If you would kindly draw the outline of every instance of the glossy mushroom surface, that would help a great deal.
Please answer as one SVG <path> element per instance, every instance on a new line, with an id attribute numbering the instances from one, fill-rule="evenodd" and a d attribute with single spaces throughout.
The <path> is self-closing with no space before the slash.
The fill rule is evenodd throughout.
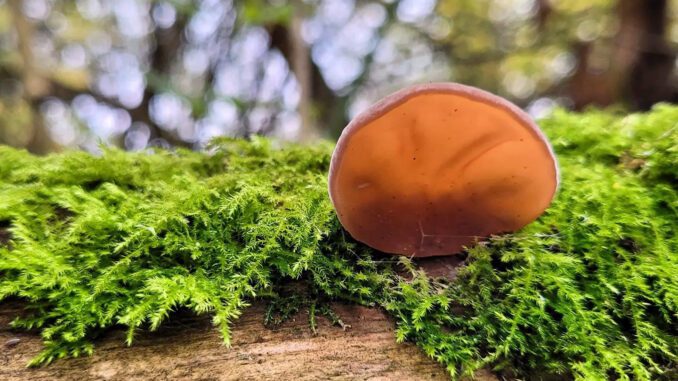
<path id="1" fill-rule="evenodd" d="M 453 254 L 489 235 L 518 230 L 538 217 L 550 204 L 558 184 L 557 164 L 549 143 L 528 115 L 507 100 L 478 89 L 453 83 L 440 83 L 415 86 L 400 91 L 387 97 L 355 118 L 343 131 L 333 154 L 329 177 L 330 196 L 343 226 L 356 239 L 378 250 L 388 253 L 421 257 Z"/>

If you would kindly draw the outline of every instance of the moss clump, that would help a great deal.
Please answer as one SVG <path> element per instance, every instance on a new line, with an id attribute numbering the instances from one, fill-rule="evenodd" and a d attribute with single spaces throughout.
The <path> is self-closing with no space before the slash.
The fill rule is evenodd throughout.
<path id="1" fill-rule="evenodd" d="M 398 322 L 397 339 L 414 341 L 456 376 L 489 365 L 525 375 L 537 371 L 571 374 L 580 379 L 651 379 L 675 363 L 678 344 L 678 191 L 678 107 L 660 106 L 650 113 L 621 117 L 599 112 L 569 114 L 561 111 L 541 123 L 559 155 L 563 181 L 555 202 L 539 220 L 516 234 L 497 237 L 469 251 L 468 265 L 454 284 L 429 279 L 407 260 L 380 257 L 342 232 L 325 191 L 331 145 L 275 147 L 269 140 L 217 141 L 208 153 L 187 152 L 126 153 L 108 149 L 100 158 L 74 151 L 40 158 L 9 148 L 0 148 L 0 299 L 18 298 L 24 301 L 28 314 L 13 321 L 15 328 L 40 328 L 46 347 L 32 364 L 47 363 L 57 358 L 93 352 L 91 341 L 100 331 L 114 325 L 127 325 L 130 345 L 137 329 L 155 329 L 179 306 L 212 315 L 228 344 L 230 324 L 255 297 L 269 298 L 281 308 L 269 310 L 274 323 L 277 311 L 296 306 L 295 300 L 311 300 L 312 309 L 323 300 L 335 299 L 385 307 Z M 280 291 L 293 281 L 302 283 L 302 296 Z M 415 276 L 400 277 L 404 267 Z"/>

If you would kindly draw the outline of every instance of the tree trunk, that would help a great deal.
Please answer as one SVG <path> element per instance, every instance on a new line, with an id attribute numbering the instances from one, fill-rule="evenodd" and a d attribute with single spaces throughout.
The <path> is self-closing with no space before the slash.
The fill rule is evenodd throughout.
<path id="1" fill-rule="evenodd" d="M 578 61 L 578 67 L 570 82 L 570 95 L 577 110 L 588 105 L 606 106 L 624 101 L 635 109 L 647 109 L 656 102 L 678 100 L 675 80 L 672 75 L 676 54 L 665 38 L 668 16 L 668 2 L 664 0 L 619 0 L 617 7 L 619 30 L 615 38 L 606 47 L 604 42 L 583 43 L 574 48 Z M 604 66 L 600 68 L 600 62 L 605 62 Z M 594 51 L 602 46 L 601 52 Z"/>
<path id="2" fill-rule="evenodd" d="M 276 24 L 268 26 L 268 31 L 271 38 L 271 47 L 278 49 L 285 58 L 298 81 L 300 88 L 306 92 L 301 94 L 299 111 L 303 120 L 307 116 L 310 125 L 322 126 L 322 130 L 315 129 L 314 133 L 320 136 L 335 138 L 347 122 L 344 114 L 346 99 L 337 95 L 328 86 L 320 70 L 310 57 L 310 51 L 304 52 L 297 47 L 292 46 L 292 41 L 297 39 L 291 29 L 286 25 Z M 314 121 L 314 115 L 321 115 L 325 117 L 322 121 Z M 310 128 L 302 126 L 302 134 Z M 298 39 L 304 42 L 299 34 Z"/>
<path id="3" fill-rule="evenodd" d="M 43 76 L 38 67 L 36 67 L 32 49 L 34 26 L 25 17 L 22 11 L 22 4 L 21 0 L 9 0 L 9 7 L 16 32 L 18 49 L 22 60 L 21 75 L 21 80 L 23 88 L 23 99 L 30 105 L 31 113 L 31 121 L 30 126 L 33 130 L 28 134 L 30 138 L 26 148 L 31 152 L 37 154 L 44 154 L 55 149 L 56 145 L 51 139 L 41 117 L 39 109 L 40 103 L 40 99 L 50 92 L 50 84 Z"/>
<path id="4" fill-rule="evenodd" d="M 299 136 L 299 141 L 313 141 L 317 136 L 316 121 L 312 113 L 312 89 L 313 85 L 312 70 L 312 64 L 309 49 L 301 34 L 302 24 L 303 19 L 301 13 L 300 6 L 297 5 L 291 18 L 288 35 L 290 48 L 290 55 L 289 60 L 291 69 L 295 76 L 299 85 L 300 91 L 300 97 L 298 109 L 301 119 L 301 130 Z"/>
<path id="5" fill-rule="evenodd" d="M 643 3 L 642 14 L 644 32 L 641 38 L 641 47 L 636 62 L 631 72 L 629 80 L 630 100 L 637 109 L 646 110 L 656 103 L 664 101 L 678 102 L 678 82 L 673 73 L 676 57 L 676 51 L 665 39 L 668 27 L 668 0 L 648 0 L 639 2 Z"/>
<path id="6" fill-rule="evenodd" d="M 177 58 L 181 50 L 182 40 L 182 34 L 185 28 L 186 20 L 184 16 L 179 16 L 173 25 L 169 29 L 156 28 L 153 35 L 154 37 L 155 46 L 149 57 L 149 74 L 163 78 L 171 74 L 172 64 Z M 151 139 L 158 138 L 162 138 L 173 146 L 182 147 L 190 147 L 189 143 L 183 141 L 172 132 L 165 131 L 154 123 L 150 115 L 150 102 L 157 90 L 152 88 L 150 84 L 146 84 L 142 100 L 140 104 L 136 107 L 128 110 L 132 120 L 138 122 L 142 122 L 149 127 L 151 134 Z"/>

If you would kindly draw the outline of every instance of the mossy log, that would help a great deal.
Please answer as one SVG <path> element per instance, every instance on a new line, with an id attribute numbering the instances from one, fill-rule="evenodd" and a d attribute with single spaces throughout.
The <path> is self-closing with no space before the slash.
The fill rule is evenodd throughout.
<path id="1" fill-rule="evenodd" d="M 301 312 L 275 329 L 263 325 L 264 304 L 258 304 L 246 310 L 233 326 L 232 349 L 225 348 L 218 332 L 207 317 L 200 317 L 184 312 L 175 316 L 156 332 L 141 334 L 131 348 L 124 345 L 124 330 L 113 329 L 97 341 L 97 350 L 93 356 L 55 363 L 51 366 L 36 368 L 26 368 L 26 363 L 40 352 L 42 345 L 39 335 L 0 329 L 0 379 L 7 381 L 32 380 L 159 380 L 163 379 L 184 380 L 395 380 L 447 380 L 448 376 L 444 368 L 421 352 L 415 345 L 408 343 L 396 343 L 394 339 L 394 322 L 379 310 L 355 305 L 335 304 L 333 308 L 351 328 L 341 329 L 323 317 L 318 319 L 317 335 L 311 332 L 305 312 Z M 5 326 L 14 313 L 11 306 L 5 306 L 0 313 L 0 326 Z M 484 371 L 475 379 L 483 381 L 497 380 L 488 372 Z"/>
<path id="2" fill-rule="evenodd" d="M 261 138 L 216 141 L 206 153 L 181 150 L 131 153 L 105 148 L 99 156 L 77 151 L 42 157 L 0 146 L 0 299 L 3 303 L 4 370 L 8 377 L 92 377 L 98 364 L 124 359 L 119 372 L 133 372 L 134 366 L 158 370 L 157 378 L 170 378 L 173 372 L 200 372 L 207 379 L 221 377 L 220 368 L 252 378 L 268 365 L 251 361 L 247 352 L 267 357 L 269 364 L 289 363 L 297 376 L 310 375 L 369 378 L 381 372 L 392 378 L 443 376 L 462 377 L 486 368 L 525 379 L 536 373 L 583 380 L 673 377 L 678 351 L 678 106 L 659 105 L 649 113 L 627 115 L 598 111 L 577 114 L 559 111 L 539 122 L 552 144 L 560 165 L 561 185 L 552 204 L 539 219 L 516 233 L 489 237 L 461 254 L 464 266 L 437 263 L 431 270 L 420 261 L 378 253 L 352 239 L 340 226 L 327 194 L 327 176 L 332 144 L 284 145 Z M 347 332 L 326 325 L 324 316 L 339 325 L 342 318 L 354 326 Z M 274 332 L 260 329 L 261 321 L 284 327 Z M 188 311 L 202 317 L 183 321 L 176 317 Z M 206 319 L 217 329 L 223 347 L 219 347 Z M 35 336 L 16 333 L 21 329 L 41 335 L 42 351 Z M 423 352 L 416 356 L 411 346 L 396 343 L 414 342 Z M 284 366 L 267 374 L 283 379 Z M 250 337 L 273 338 L 262 345 Z M 36 370 L 18 370 L 28 361 Z M 171 324 L 189 324 L 195 328 L 179 329 Z M 384 338 L 393 329 L 392 342 Z M 445 367 L 433 366 L 428 357 Z M 5 327 L 11 317 L 12 332 Z"/>

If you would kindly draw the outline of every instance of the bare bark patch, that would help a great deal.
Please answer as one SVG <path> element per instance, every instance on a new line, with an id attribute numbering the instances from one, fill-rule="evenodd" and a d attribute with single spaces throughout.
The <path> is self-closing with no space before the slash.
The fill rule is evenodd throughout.
<path id="1" fill-rule="evenodd" d="M 395 342 L 394 325 L 380 310 L 351 305 L 337 304 L 332 306 L 352 328 L 346 330 L 333 326 L 325 317 L 318 317 L 318 332 L 315 336 L 309 328 L 306 311 L 300 311 L 297 316 L 272 330 L 263 325 L 264 305 L 258 304 L 248 310 L 233 326 L 232 349 L 224 348 L 218 331 L 212 327 L 209 316 L 184 315 L 172 320 L 155 333 L 142 333 L 131 347 L 124 345 L 124 330 L 113 330 L 98 341 L 94 356 L 60 361 L 45 367 L 28 369 L 24 366 L 41 348 L 40 337 L 34 333 L 14 332 L 8 328 L 9 320 L 21 310 L 20 305 L 5 305 L 0 308 L 0 344 L 14 339 L 16 345 L 0 347 L 0 379 L 8 381 L 23 380 L 134 380 L 159 379 L 204 380 L 255 380 L 268 379 L 283 380 L 350 379 L 373 380 L 445 380 L 449 378 L 444 368 L 428 357 L 413 344 L 399 344 Z M 491 374 L 482 373 L 478 379 L 487 381 L 497 379 Z"/>

